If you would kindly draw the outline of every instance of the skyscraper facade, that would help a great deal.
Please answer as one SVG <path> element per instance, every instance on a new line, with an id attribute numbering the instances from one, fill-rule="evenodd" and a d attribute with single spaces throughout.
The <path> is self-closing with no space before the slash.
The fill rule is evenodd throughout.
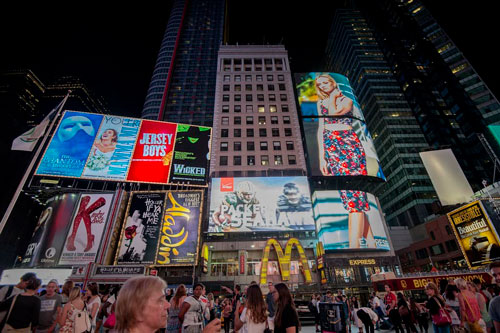
<path id="1" fill-rule="evenodd" d="M 225 1 L 221 0 L 210 1 L 206 0 L 176 0 L 173 4 L 170 16 L 161 46 L 142 113 L 142 118 L 210 126 L 212 125 L 217 61 L 217 52 L 223 40 Z"/>

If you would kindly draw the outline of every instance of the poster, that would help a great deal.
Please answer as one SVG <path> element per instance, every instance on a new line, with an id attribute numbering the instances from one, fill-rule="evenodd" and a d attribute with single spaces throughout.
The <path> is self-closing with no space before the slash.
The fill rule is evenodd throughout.
<path id="1" fill-rule="evenodd" d="M 247 232 L 301 230 L 314 230 L 315 226 L 312 211 L 309 187 L 306 177 L 259 177 L 243 178 L 212 178 L 209 223 L 209 232 L 215 233 L 224 232 Z"/>
<path id="2" fill-rule="evenodd" d="M 164 205 L 166 193 L 162 192 L 132 192 L 129 200 L 129 204 L 126 215 L 126 220 L 124 222 L 116 264 L 153 264 L 155 259 L 159 239 L 159 235 L 162 222 Z"/>
<path id="3" fill-rule="evenodd" d="M 84 168 L 88 156 L 93 144 L 103 116 L 97 114 L 83 113 L 71 111 L 66 111 L 63 116 L 59 125 L 36 171 L 36 175 L 48 175 L 74 177 L 80 177 Z"/>
<path id="4" fill-rule="evenodd" d="M 389 242 L 380 210 L 375 196 L 367 192 L 351 190 L 341 190 L 339 191 L 316 191 L 313 195 L 314 218 L 316 222 L 317 234 L 318 240 L 322 243 L 325 250 L 342 250 L 357 249 L 390 250 Z"/>
<path id="5" fill-rule="evenodd" d="M 102 121 L 101 126 L 93 144 L 83 173 L 82 177 L 93 178 L 108 179 L 125 180 L 134 149 L 137 136 L 140 126 L 142 120 L 131 118 L 127 118 L 105 115 Z"/>
<path id="6" fill-rule="evenodd" d="M 47 267 L 55 267 L 58 262 L 63 249 L 66 238 L 72 219 L 75 208 L 79 200 L 80 195 L 76 193 L 66 193 L 53 197 L 47 201 L 47 207 L 52 207 L 51 219 L 50 224 L 46 224 L 48 231 L 40 245 L 40 254 L 39 259 L 34 262 L 34 266 Z"/>
<path id="7" fill-rule="evenodd" d="M 178 123 L 175 147 L 169 183 L 185 183 L 201 185 L 205 185 L 207 181 L 208 164 L 210 152 L 210 146 L 211 128 L 180 124 Z"/>
<path id="8" fill-rule="evenodd" d="M 367 176 L 376 177 L 385 180 L 371 136 L 367 129 L 363 115 L 347 77 L 336 73 L 314 73 L 297 74 L 296 80 L 297 84 L 296 88 L 302 116 L 308 155 L 309 166 L 313 176 Z"/>
<path id="9" fill-rule="evenodd" d="M 94 262 L 100 247 L 101 240 L 106 228 L 113 198 L 113 193 L 97 193 L 99 194 L 82 193 L 81 195 L 74 214 L 59 261 L 59 265 L 68 265 L 85 264 L 90 262 Z"/>
<path id="10" fill-rule="evenodd" d="M 169 178 L 169 174 L 173 157 L 173 153 L 177 124 L 157 121 L 143 120 L 137 140 L 135 149 L 127 178 L 128 181 L 137 181 L 153 183 L 167 183 Z"/>
<path id="11" fill-rule="evenodd" d="M 478 268 L 500 258 L 500 245 L 497 232 L 494 227 L 490 218 L 482 202 L 476 201 L 467 205 L 461 207 L 447 214 L 450 223 L 467 262 L 471 268 Z"/>
<path id="12" fill-rule="evenodd" d="M 197 259 L 197 253 L 200 231 L 200 227 L 202 203 L 202 191 L 172 191 L 168 192 L 159 245 L 156 260 L 156 265 L 192 265 L 196 263 Z"/>

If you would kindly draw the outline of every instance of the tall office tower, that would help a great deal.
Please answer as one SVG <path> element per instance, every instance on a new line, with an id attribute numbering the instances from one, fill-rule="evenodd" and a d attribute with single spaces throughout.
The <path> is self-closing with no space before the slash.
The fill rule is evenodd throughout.
<path id="1" fill-rule="evenodd" d="M 403 90 L 392 73 L 390 66 L 375 39 L 373 31 L 369 27 L 365 18 L 358 11 L 347 9 L 338 9 L 335 15 L 327 44 L 326 55 L 327 70 L 347 75 L 360 103 L 373 138 L 387 182 L 371 185 L 368 190 L 378 196 L 386 216 L 386 220 L 389 225 L 417 225 L 430 214 L 430 205 L 437 199 L 436 194 L 418 153 L 429 148 L 423 132 L 405 97 Z"/>
<path id="2" fill-rule="evenodd" d="M 211 126 L 213 118 L 215 85 L 217 62 L 217 53 L 223 38 L 225 0 L 175 0 L 171 12 L 143 109 L 142 118 Z"/>
<path id="3" fill-rule="evenodd" d="M 237 176 L 262 176 L 305 175 L 306 169 L 298 118 L 294 97 L 293 86 L 287 52 L 283 46 L 276 45 L 256 46 L 242 46 L 233 45 L 220 47 L 218 58 L 215 98 L 215 106 L 210 171 L 212 177 Z"/>

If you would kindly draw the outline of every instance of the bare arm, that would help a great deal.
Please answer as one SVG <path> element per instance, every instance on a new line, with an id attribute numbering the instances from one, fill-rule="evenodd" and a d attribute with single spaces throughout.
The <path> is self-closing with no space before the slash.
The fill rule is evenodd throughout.
<path id="1" fill-rule="evenodd" d="M 71 307 L 70 303 L 67 303 L 64 307 L 62 311 L 62 313 L 58 319 L 59 319 L 59 324 L 61 327 L 64 326 L 65 323 L 67 318 L 67 314 L 69 310 L 70 305 Z"/>
<path id="2" fill-rule="evenodd" d="M 494 320 L 493 320 L 495 331 L 496 332 L 500 332 L 500 322 L 498 322 Z"/>
<path id="3" fill-rule="evenodd" d="M 353 107 L 353 101 L 349 98 L 344 96 L 344 97 L 341 103 L 336 109 L 335 115 L 337 116 L 341 116 L 346 114 L 352 111 Z M 335 99 L 340 98 L 340 96 L 339 96 Z"/>
<path id="4" fill-rule="evenodd" d="M 242 327 L 244 323 L 241 321 L 238 309 L 239 309 L 240 305 L 240 301 L 237 301 L 236 310 L 234 314 L 234 331 L 238 331 Z"/>
<path id="5" fill-rule="evenodd" d="M 92 319 L 94 319 L 96 316 L 99 309 L 99 305 L 96 303 L 95 303 L 92 305 L 91 314 Z"/>
<path id="6" fill-rule="evenodd" d="M 181 323 L 184 321 L 184 317 L 186 312 L 189 310 L 190 306 L 190 304 L 186 302 L 182 303 L 182 306 L 178 316 Z"/>
<path id="7" fill-rule="evenodd" d="M 298 332 L 296 330 L 296 326 L 294 326 L 286 328 L 286 333 L 294 333 Z"/>

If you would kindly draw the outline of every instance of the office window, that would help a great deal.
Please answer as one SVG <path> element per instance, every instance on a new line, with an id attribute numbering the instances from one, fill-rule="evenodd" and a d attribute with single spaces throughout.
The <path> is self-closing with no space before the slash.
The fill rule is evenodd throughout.
<path id="1" fill-rule="evenodd" d="M 278 124 L 278 117 L 276 116 L 271 116 L 271 124 Z"/>
<path id="2" fill-rule="evenodd" d="M 258 117 L 259 125 L 266 125 L 266 117 L 264 116 L 260 116 Z"/>
<path id="3" fill-rule="evenodd" d="M 245 87 L 245 91 L 252 91 L 252 85 L 250 84 L 246 84 Z"/>
<path id="4" fill-rule="evenodd" d="M 258 63 L 258 65 L 262 65 L 262 59 L 256 58 L 255 57 L 254 62 L 257 66 Z"/>
<path id="5" fill-rule="evenodd" d="M 267 137 L 267 130 L 265 128 L 261 128 L 260 130 L 259 128 L 259 136 L 262 137 Z"/>
<path id="6" fill-rule="evenodd" d="M 221 137 L 228 137 L 229 131 L 228 129 L 221 129 Z"/>
<path id="7" fill-rule="evenodd" d="M 236 125 L 240 125 L 241 123 L 241 117 L 237 116 L 238 117 L 234 117 L 234 124 Z"/>
<path id="8" fill-rule="evenodd" d="M 285 128 L 284 130 L 285 132 L 285 136 L 292 136 L 292 129 L 290 128 Z"/>
<path id="9" fill-rule="evenodd" d="M 283 119 L 283 124 L 290 124 L 290 117 L 288 116 L 284 116 Z"/>
<path id="10" fill-rule="evenodd" d="M 283 105 L 281 106 L 282 112 L 289 112 L 289 108 L 288 105 Z"/>
<path id="11" fill-rule="evenodd" d="M 247 164 L 248 166 L 252 166 L 255 165 L 255 156 L 247 156 Z"/>
<path id="12" fill-rule="evenodd" d="M 280 141 L 273 141 L 273 150 L 281 150 L 281 145 Z"/>
<path id="13" fill-rule="evenodd" d="M 223 105 L 222 108 L 222 112 L 225 113 L 229 112 L 229 105 Z"/>
<path id="14" fill-rule="evenodd" d="M 267 75 L 267 81 L 273 81 L 274 79 L 273 75 Z"/>
<path id="15" fill-rule="evenodd" d="M 254 129 L 246 129 L 246 136 L 249 137 L 254 137 Z"/>
<path id="16" fill-rule="evenodd" d="M 278 81 L 284 81 L 284 75 L 278 75 Z"/>
<path id="17" fill-rule="evenodd" d="M 262 94 L 258 94 L 257 96 L 257 100 L 260 101 L 264 101 L 264 95 Z"/>
<path id="18" fill-rule="evenodd" d="M 275 89 L 273 88 L 275 88 L 273 84 L 268 84 L 268 91 L 274 91 Z"/>
<path id="19" fill-rule="evenodd" d="M 256 75 L 256 81 L 262 82 L 263 80 L 263 76 L 261 75 Z"/>
<path id="20" fill-rule="evenodd" d="M 233 165 L 236 166 L 240 166 L 241 164 L 241 156 L 234 156 L 233 159 Z"/>
<path id="21" fill-rule="evenodd" d="M 241 90 L 241 85 L 238 84 L 234 86 L 234 91 L 236 91 L 240 92 Z"/>
<path id="22" fill-rule="evenodd" d="M 276 58 L 274 60 L 275 64 L 281 64 L 279 65 L 283 64 L 283 63 L 282 59 Z"/>
<path id="23" fill-rule="evenodd" d="M 271 113 L 276 112 L 277 112 L 277 108 L 276 105 L 270 105 L 269 109 Z"/>
<path id="24" fill-rule="evenodd" d="M 250 75 L 245 75 L 245 81 L 247 82 L 251 82 L 252 80 L 252 76 Z"/>
<path id="25" fill-rule="evenodd" d="M 228 164 L 228 157 L 226 156 L 220 156 L 220 166 L 227 166 Z"/>
<path id="26" fill-rule="evenodd" d="M 280 136 L 279 132 L 279 128 L 272 128 L 272 136 L 274 137 L 278 137 Z"/>
<path id="27" fill-rule="evenodd" d="M 235 105 L 234 108 L 234 112 L 239 113 L 241 112 L 241 105 Z"/>
<path id="28" fill-rule="evenodd" d="M 241 137 L 241 129 L 234 129 L 234 137 Z"/>
<path id="29" fill-rule="evenodd" d="M 237 94 L 235 94 L 234 97 L 234 101 L 238 102 L 241 101 L 241 95 Z"/>
<path id="30" fill-rule="evenodd" d="M 263 85 L 261 84 L 257 84 L 256 88 L 258 92 L 259 91 L 263 91 Z"/>
<path id="31" fill-rule="evenodd" d="M 285 94 L 280 94 L 280 101 L 287 101 L 287 95 Z"/>
<path id="32" fill-rule="evenodd" d="M 249 113 L 253 112 L 253 105 L 246 105 L 246 112 Z"/>
<path id="33" fill-rule="evenodd" d="M 235 75 L 234 80 L 234 81 L 239 82 L 241 81 L 241 76 L 239 75 Z"/>
<path id="34" fill-rule="evenodd" d="M 230 91 L 230 85 L 223 85 L 223 91 Z"/>
<path id="35" fill-rule="evenodd" d="M 234 64 L 237 65 L 241 65 L 242 64 L 241 59 L 234 59 Z"/>
<path id="36" fill-rule="evenodd" d="M 259 105 L 258 108 L 258 112 L 261 113 L 265 112 L 265 108 L 264 105 Z"/>
<path id="37" fill-rule="evenodd" d="M 229 82 L 230 80 L 230 75 L 224 75 L 223 81 L 225 82 Z"/>
<path id="38" fill-rule="evenodd" d="M 255 145 L 253 141 L 248 141 L 247 144 L 247 151 L 254 151 L 255 149 Z"/>
<path id="39" fill-rule="evenodd" d="M 296 156 L 294 155 L 288 155 L 288 164 L 291 165 L 296 165 Z"/>
<path id="40" fill-rule="evenodd" d="M 276 95 L 274 94 L 270 94 L 268 95 L 269 101 L 276 101 Z"/>
<path id="41" fill-rule="evenodd" d="M 286 144 L 287 150 L 294 150 L 294 143 L 291 141 L 287 141 Z"/>
<path id="42" fill-rule="evenodd" d="M 223 101 L 225 102 L 229 102 L 230 98 L 229 95 L 223 95 Z"/>
<path id="43" fill-rule="evenodd" d="M 220 151 L 228 151 L 228 142 L 221 142 L 220 147 Z"/>
<path id="44" fill-rule="evenodd" d="M 277 165 L 282 165 L 283 163 L 282 156 L 280 155 L 274 155 L 274 164 Z"/>
<path id="45" fill-rule="evenodd" d="M 253 117 L 254 116 L 247 116 L 246 119 L 246 123 L 247 125 L 251 125 L 254 124 Z"/>
<path id="46" fill-rule="evenodd" d="M 233 150 L 236 151 L 241 151 L 242 145 L 241 147 L 241 142 L 237 141 L 236 140 L 233 144 Z"/>
<path id="47" fill-rule="evenodd" d="M 229 125 L 229 117 L 222 117 L 221 122 L 222 125 Z"/>
<path id="48" fill-rule="evenodd" d="M 280 92 L 281 91 L 285 91 L 286 89 L 286 88 L 285 84 L 280 84 L 278 85 L 279 87 Z"/>
<path id="49" fill-rule="evenodd" d="M 263 155 L 262 157 L 261 155 L 261 164 L 262 166 L 266 166 L 269 165 L 269 157 L 267 155 Z"/>
<path id="50" fill-rule="evenodd" d="M 260 142 L 260 150 L 263 151 L 267 151 L 268 149 L 268 143 L 264 141 L 265 142 Z"/>
<path id="51" fill-rule="evenodd" d="M 251 94 L 247 94 L 246 96 L 246 100 L 247 102 L 251 102 L 252 100 L 252 95 Z"/>

